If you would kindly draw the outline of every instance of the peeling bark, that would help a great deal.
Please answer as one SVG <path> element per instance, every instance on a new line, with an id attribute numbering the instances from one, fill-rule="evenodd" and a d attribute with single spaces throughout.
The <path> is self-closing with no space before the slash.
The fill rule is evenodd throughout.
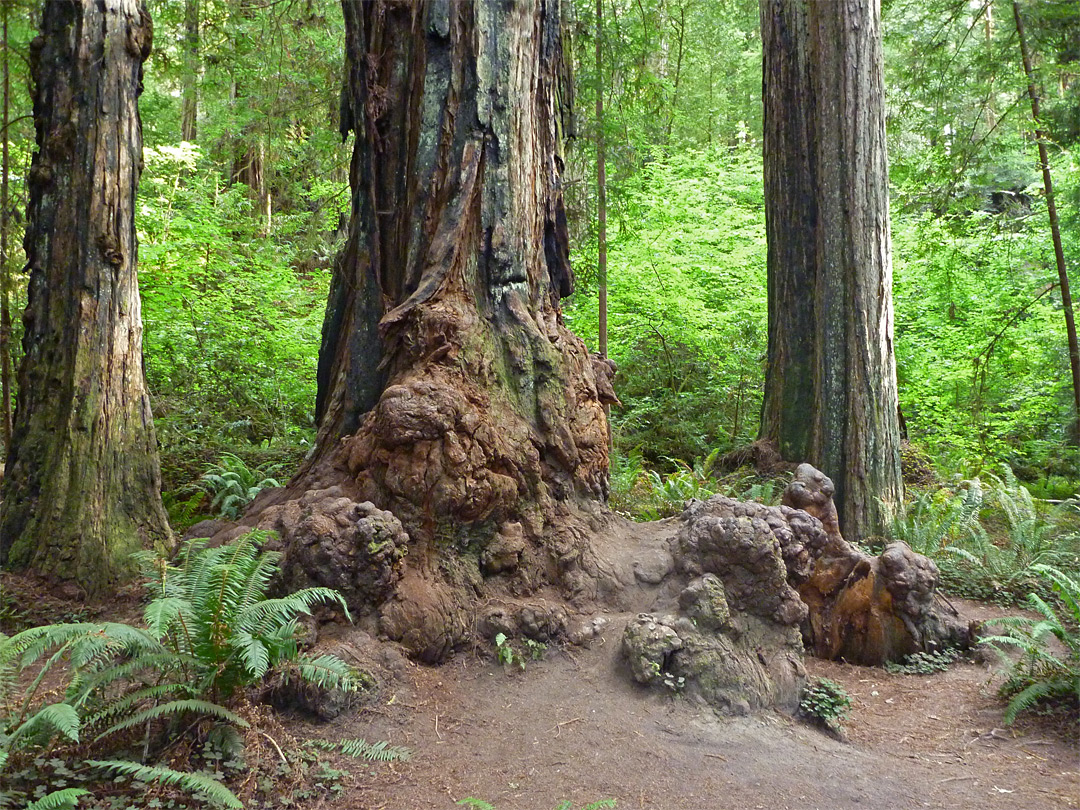
<path id="1" fill-rule="evenodd" d="M 141 316 L 136 273 L 135 194 L 141 167 L 142 133 L 137 107 L 143 64 L 151 49 L 152 20 L 138 0 L 51 0 L 45 5 L 41 34 L 31 45 L 37 143 L 29 178 L 30 197 L 25 245 L 30 278 L 12 445 L 8 453 L 0 514 L 0 563 L 76 583 L 90 593 L 105 591 L 130 564 L 130 553 L 140 548 L 167 543 L 172 538 L 161 502 L 155 435 L 143 371 Z"/>

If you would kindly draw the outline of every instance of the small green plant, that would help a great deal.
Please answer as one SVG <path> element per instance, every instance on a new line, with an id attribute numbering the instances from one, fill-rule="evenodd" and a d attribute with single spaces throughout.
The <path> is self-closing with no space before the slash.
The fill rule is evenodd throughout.
<path id="1" fill-rule="evenodd" d="M 828 678 L 813 678 L 804 689 L 799 706 L 801 712 L 807 717 L 822 724 L 831 731 L 838 733 L 842 731 L 842 721 L 848 718 L 853 704 L 852 700 L 842 685 Z"/>
<path id="2" fill-rule="evenodd" d="M 496 658 L 500 664 L 506 667 L 513 666 L 516 662 L 523 671 L 525 668 L 525 662 L 523 657 L 515 651 L 509 639 L 505 634 L 500 632 L 495 636 L 495 646 Z"/>
<path id="3" fill-rule="evenodd" d="M 282 486 L 273 476 L 276 472 L 276 467 L 260 468 L 249 468 L 243 460 L 234 454 L 225 452 L 218 464 L 208 465 L 198 484 L 211 498 L 211 509 L 215 509 L 222 518 L 237 519 L 243 510 L 263 489 Z"/>
<path id="4" fill-rule="evenodd" d="M 529 657 L 532 661 L 539 661 L 544 659 L 547 649 L 547 644 L 536 640 L 528 638 L 524 640 L 524 644 Z"/>
<path id="5" fill-rule="evenodd" d="M 937 650 L 917 652 L 905 657 L 902 662 L 889 662 L 885 664 L 886 671 L 892 674 L 919 675 L 927 675 L 946 670 L 959 659 L 959 651 L 951 646 Z"/>
<path id="6" fill-rule="evenodd" d="M 989 620 L 988 625 L 1002 628 L 1003 632 L 982 638 L 980 642 L 993 647 L 1010 666 L 1009 675 L 1001 691 L 1009 700 L 1004 717 L 1006 723 L 1011 724 L 1019 714 L 1040 702 L 1060 700 L 1071 701 L 1072 711 L 1077 709 L 1077 697 L 1080 693 L 1080 580 L 1050 566 L 1036 564 L 1032 568 L 1033 572 L 1047 581 L 1061 604 L 1057 608 L 1037 593 L 1030 593 L 1027 604 L 1040 618 L 1017 616 Z M 1021 657 L 1014 663 L 1005 653 L 1006 648 L 1020 651 Z M 1050 639 L 1056 639 L 1065 649 L 1060 653 L 1055 651 Z"/>

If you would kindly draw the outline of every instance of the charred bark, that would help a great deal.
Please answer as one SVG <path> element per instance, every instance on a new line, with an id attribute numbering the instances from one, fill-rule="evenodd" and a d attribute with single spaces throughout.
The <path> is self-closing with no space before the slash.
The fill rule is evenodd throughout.
<path id="1" fill-rule="evenodd" d="M 876 0 L 761 0 L 764 57 L 766 230 L 768 240 L 769 350 L 760 438 L 774 442 L 785 460 L 812 462 L 836 482 L 836 501 L 844 534 L 856 540 L 881 531 L 885 513 L 902 499 L 891 290 L 891 270 L 879 5 Z"/>
<path id="2" fill-rule="evenodd" d="M 569 93 L 563 62 L 559 0 L 486 0 L 474 3 L 345 0 L 347 72 L 342 105 L 342 134 L 356 133 L 351 167 L 352 213 L 346 247 L 335 265 L 324 326 L 318 373 L 318 439 L 314 455 L 282 495 L 247 520 L 279 531 L 289 565 L 318 582 L 328 579 L 332 545 L 358 570 L 382 571 L 376 578 L 358 575 L 351 598 L 360 609 L 379 607 L 379 629 L 424 659 L 437 660 L 468 635 L 463 600 L 484 590 L 483 578 L 494 576 L 520 594 L 556 580 L 571 586 L 585 543 L 580 534 L 559 531 L 570 513 L 607 494 L 608 444 L 603 402 L 615 400 L 610 387 L 599 389 L 596 378 L 610 373 L 563 324 L 558 300 L 573 289 L 561 182 Z M 316 543 L 320 514 L 341 516 L 330 526 Z M 402 527 L 409 537 L 406 557 L 399 540 L 374 543 L 364 537 L 399 538 Z"/>
<path id="3" fill-rule="evenodd" d="M 7 459 L 0 516 L 0 563 L 75 582 L 89 592 L 102 592 L 127 568 L 132 551 L 171 539 L 161 500 L 156 443 L 143 370 L 140 310 L 136 273 L 135 194 L 141 167 L 142 134 L 137 105 L 144 61 L 151 50 L 151 18 L 138 0 L 52 0 L 45 5 L 41 34 L 31 46 L 37 143 L 29 178 L 30 197 L 25 242 L 30 278 L 13 438 Z"/>

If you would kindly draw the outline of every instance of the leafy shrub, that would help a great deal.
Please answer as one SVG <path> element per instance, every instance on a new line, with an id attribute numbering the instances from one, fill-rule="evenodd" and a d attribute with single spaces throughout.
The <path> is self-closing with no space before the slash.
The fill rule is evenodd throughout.
<path id="1" fill-rule="evenodd" d="M 806 686 L 801 697 L 799 708 L 803 715 L 823 725 L 834 732 L 842 732 L 842 721 L 848 717 L 853 704 L 851 698 L 842 685 L 828 678 L 813 678 Z"/>
<path id="2" fill-rule="evenodd" d="M 1057 607 L 1034 592 L 1028 596 L 1027 604 L 1039 617 L 1015 616 L 991 620 L 986 624 L 1004 629 L 1000 634 L 984 637 L 981 641 L 997 650 L 1010 665 L 1008 678 L 1002 688 L 1002 694 L 1010 698 L 1004 717 L 1006 723 L 1011 724 L 1019 713 L 1029 709 L 1041 701 L 1065 700 L 1071 702 L 1072 712 L 1077 711 L 1077 701 L 1080 697 L 1080 580 L 1050 566 L 1037 564 L 1032 567 L 1033 572 L 1046 581 L 1059 600 Z M 1021 658 L 1013 663 L 1005 654 L 1006 649 L 1019 650 Z M 1062 653 L 1055 651 L 1050 639 L 1055 639 L 1065 648 Z"/>

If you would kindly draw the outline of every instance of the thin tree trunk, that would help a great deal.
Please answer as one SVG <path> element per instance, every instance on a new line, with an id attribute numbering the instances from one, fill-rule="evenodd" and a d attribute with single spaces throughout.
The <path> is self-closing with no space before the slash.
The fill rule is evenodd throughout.
<path id="1" fill-rule="evenodd" d="M 1031 56 L 1027 43 L 1023 21 L 1017 0 L 1013 0 L 1012 6 L 1028 88 L 1043 178 L 1044 188 L 1066 327 L 1072 379 L 1075 425 L 1080 424 L 1080 345 L 1078 341 L 1069 281 L 1062 243 L 1047 147 L 1048 136 L 1041 126 L 1040 103 L 1040 93 L 1036 86 L 1032 66 Z M 1074 439 L 1080 435 L 1080 430 L 1074 430 Z"/>
<path id="2" fill-rule="evenodd" d="M 184 75 L 182 85 L 182 101 L 181 130 L 182 140 L 194 143 L 197 139 L 198 91 L 200 65 L 199 60 L 200 38 L 200 11 L 199 0 L 185 0 L 184 35 L 183 47 L 184 59 Z"/>
<path id="3" fill-rule="evenodd" d="M 40 36 L 33 42 L 34 112 L 38 146 L 29 175 L 30 197 L 25 241 L 30 279 L 13 439 L 8 455 L 0 508 L 0 563 L 73 582 L 92 594 L 106 591 L 131 566 L 130 553 L 150 545 L 165 545 L 172 539 L 161 500 L 155 435 L 143 370 L 142 331 L 136 272 L 135 194 L 141 167 L 142 134 L 137 105 L 143 62 L 151 50 L 151 18 L 138 0 L 48 0 Z"/>
<path id="4" fill-rule="evenodd" d="M 604 107 L 603 101 L 604 87 L 602 78 L 603 0 L 596 0 L 596 42 L 595 47 L 596 69 L 596 131 L 597 171 L 598 263 L 597 267 L 598 289 L 598 348 L 600 356 L 605 359 L 608 355 L 607 336 L 607 224 Z"/>
<path id="5" fill-rule="evenodd" d="M 676 68 L 673 85 L 673 92 L 670 112 L 666 129 L 665 143 L 670 143 L 678 101 L 678 95 L 683 63 L 685 31 L 686 21 L 685 22 L 686 8 L 685 4 L 680 4 L 680 18 L 677 26 L 678 32 Z"/>
<path id="6" fill-rule="evenodd" d="M 834 480 L 842 532 L 854 541 L 881 531 L 887 514 L 902 498 L 891 290 L 892 286 L 879 5 L 873 0 L 761 0 L 764 52 L 766 229 L 768 242 L 769 328 L 768 362 L 761 437 L 775 442 L 784 459 L 811 462 Z"/>
<path id="7" fill-rule="evenodd" d="M 3 144 L 0 148 L 0 235 L 0 394 L 3 400 L 0 416 L 3 424 L 3 436 L 5 452 L 11 447 L 12 433 L 12 373 L 11 340 L 12 334 L 10 294 L 11 280 L 8 247 L 10 221 L 9 210 L 9 190 L 10 162 L 9 158 L 10 90 L 8 25 L 11 0 L 2 0 L 3 4 L 2 125 Z"/>

